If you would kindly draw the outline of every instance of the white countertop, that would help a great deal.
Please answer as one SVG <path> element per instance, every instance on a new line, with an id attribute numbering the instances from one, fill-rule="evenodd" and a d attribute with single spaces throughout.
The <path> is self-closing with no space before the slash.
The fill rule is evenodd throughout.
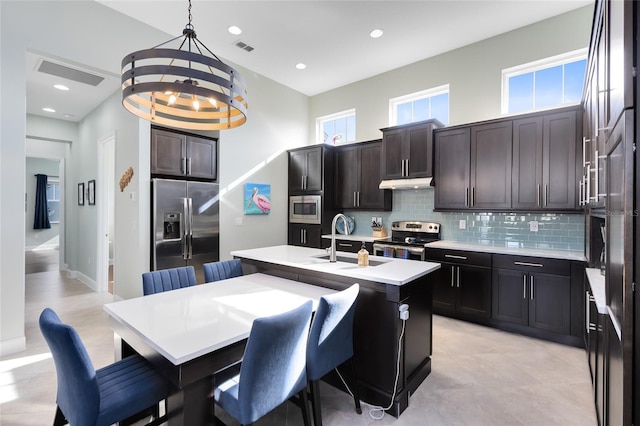
<path id="1" fill-rule="evenodd" d="M 605 290 L 605 276 L 601 274 L 600 268 L 586 268 L 585 270 L 594 299 L 599 313 L 602 314 L 608 314 L 606 303 Z"/>
<path id="2" fill-rule="evenodd" d="M 179 365 L 196 358 L 242 340 L 248 337 L 254 318 L 278 314 L 294 308 L 309 300 L 313 301 L 315 309 L 321 296 L 334 293 L 334 290 L 263 274 L 251 274 L 225 280 L 193 286 L 111 303 L 104 305 L 104 309 L 110 316 L 112 320 L 127 328 L 140 337 L 151 347 L 175 365 Z"/>
<path id="3" fill-rule="evenodd" d="M 389 236 L 383 237 L 374 237 L 371 235 L 362 235 L 352 234 L 348 235 L 340 234 L 336 234 L 336 239 L 352 241 L 363 242 L 371 242 L 388 240 L 392 237 Z M 322 235 L 322 238 L 327 239 L 331 239 L 331 234 Z"/>
<path id="4" fill-rule="evenodd" d="M 369 255 L 370 262 L 382 262 L 378 266 L 358 267 L 356 263 L 340 261 L 331 264 L 327 258 L 320 258 L 328 255 L 324 249 L 319 249 L 286 245 L 235 251 L 231 252 L 231 256 L 247 259 L 331 274 L 352 278 L 357 282 L 359 279 L 393 285 L 404 285 L 441 267 L 439 263 L 391 258 Z M 337 252 L 338 257 L 349 258 L 357 261 L 357 253 Z"/>
<path id="5" fill-rule="evenodd" d="M 508 247 L 502 246 L 466 243 L 443 240 L 427 244 L 427 248 L 432 248 L 458 250 L 474 251 L 501 254 L 527 256 L 550 258 L 579 261 L 586 261 L 583 251 L 572 251 L 545 249 Z"/>

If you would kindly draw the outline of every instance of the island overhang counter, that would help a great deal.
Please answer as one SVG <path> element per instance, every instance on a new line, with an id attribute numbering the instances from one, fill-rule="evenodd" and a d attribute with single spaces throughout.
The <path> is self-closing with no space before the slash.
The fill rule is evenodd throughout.
<path id="1" fill-rule="evenodd" d="M 431 372 L 432 336 L 432 280 L 430 273 L 440 268 L 439 263 L 370 256 L 370 267 L 358 267 L 356 253 L 338 252 L 338 262 L 330 263 L 325 250 L 303 247 L 283 245 L 253 249 L 233 251 L 231 256 L 241 259 L 244 274 L 259 272 L 341 291 L 357 282 L 360 286 L 354 325 L 354 361 L 361 399 L 367 403 L 390 408 L 386 411 L 397 418 L 407 407 L 410 396 Z M 409 306 L 409 319 L 405 321 L 400 320 L 400 306 L 405 304 Z M 325 379 L 335 386 L 343 387 L 337 377 L 331 375 Z M 399 372 L 395 371 L 399 363 Z"/>

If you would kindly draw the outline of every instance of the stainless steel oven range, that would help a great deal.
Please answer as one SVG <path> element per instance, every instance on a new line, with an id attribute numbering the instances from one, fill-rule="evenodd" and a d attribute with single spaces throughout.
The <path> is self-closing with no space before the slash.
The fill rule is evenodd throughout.
<path id="1" fill-rule="evenodd" d="M 373 244 L 373 254 L 380 256 L 393 257 L 418 260 L 425 260 L 425 246 L 429 243 L 440 240 L 440 231 L 441 227 L 439 223 L 416 221 L 393 221 L 391 228 L 391 239 L 383 242 L 379 241 Z"/>

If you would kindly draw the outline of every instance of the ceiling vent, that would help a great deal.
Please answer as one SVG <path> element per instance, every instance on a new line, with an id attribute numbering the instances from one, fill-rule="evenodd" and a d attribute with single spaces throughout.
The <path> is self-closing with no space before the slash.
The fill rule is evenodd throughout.
<path id="1" fill-rule="evenodd" d="M 250 52 L 255 49 L 254 48 L 241 41 L 237 41 L 235 44 L 235 46 L 240 48 L 248 52 Z"/>
<path id="2" fill-rule="evenodd" d="M 37 71 L 48 74 L 93 86 L 99 85 L 104 79 L 103 77 L 63 65 L 55 63 L 42 59 L 37 67 Z"/>

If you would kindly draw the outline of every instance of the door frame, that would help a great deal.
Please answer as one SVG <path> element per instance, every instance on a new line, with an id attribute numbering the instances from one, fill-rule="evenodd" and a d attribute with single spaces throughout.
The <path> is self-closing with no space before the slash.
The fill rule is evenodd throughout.
<path id="1" fill-rule="evenodd" d="M 96 242 L 97 246 L 96 253 L 96 290 L 99 292 L 108 292 L 109 272 L 109 217 L 115 213 L 115 206 L 109 205 L 109 179 L 115 183 L 115 154 L 117 142 L 116 131 L 113 132 L 101 138 L 97 142 L 97 154 L 98 166 L 96 184 L 96 205 L 100 207 L 97 210 L 97 229 Z M 105 165 L 108 158 L 110 149 L 113 149 L 113 162 L 114 170 L 109 171 Z M 114 285 L 113 294 L 117 294 L 115 288 L 116 284 L 114 279 Z"/>

